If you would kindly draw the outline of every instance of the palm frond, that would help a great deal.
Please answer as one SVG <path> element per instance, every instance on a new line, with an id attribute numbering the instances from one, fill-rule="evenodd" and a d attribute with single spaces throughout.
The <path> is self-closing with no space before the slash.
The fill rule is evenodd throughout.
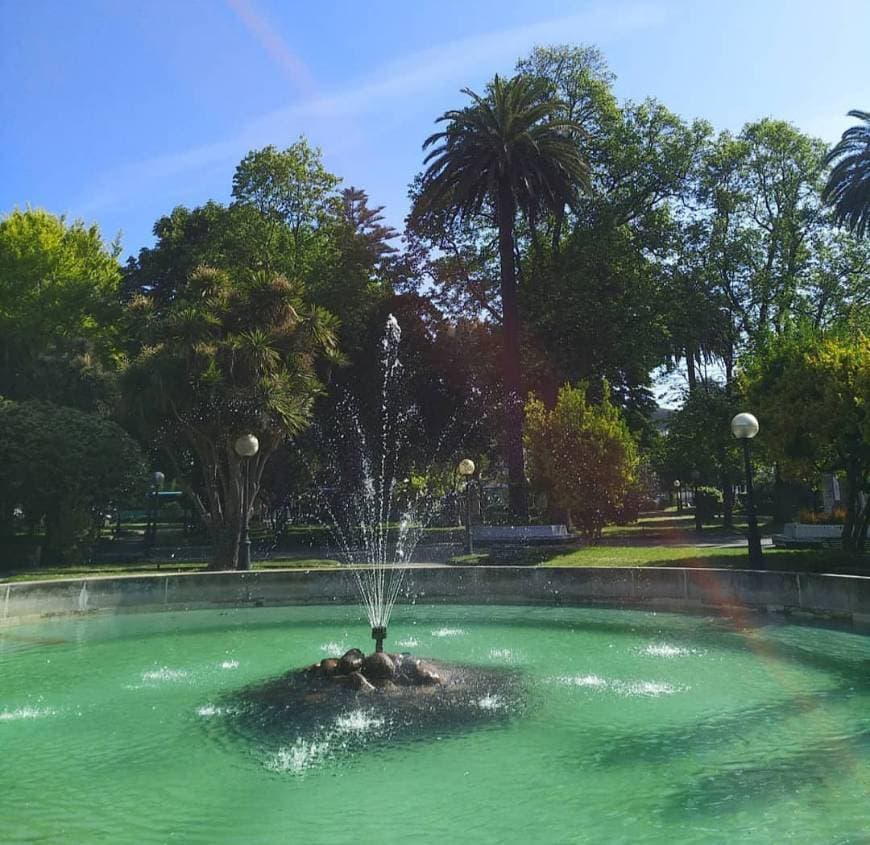
<path id="1" fill-rule="evenodd" d="M 859 237 L 863 237 L 870 222 L 870 113 L 854 109 L 848 114 L 864 122 L 849 128 L 843 134 L 840 141 L 830 150 L 825 159 L 825 164 L 833 166 L 822 194 L 823 201 L 832 206 L 837 223 L 845 226 Z"/>
<path id="2" fill-rule="evenodd" d="M 438 210 L 456 219 L 479 214 L 485 208 L 495 204 L 501 187 L 507 185 L 513 196 L 514 205 L 531 217 L 542 209 L 557 210 L 572 202 L 577 193 L 589 185 L 589 167 L 578 146 L 584 130 L 567 116 L 567 105 L 551 97 L 551 90 L 539 79 L 521 75 L 508 79 L 495 76 L 484 96 L 464 88 L 474 103 L 464 109 L 447 111 L 437 121 L 448 124 L 444 129 L 429 136 L 424 143 L 426 170 L 422 178 L 422 188 L 414 212 L 415 216 Z"/>

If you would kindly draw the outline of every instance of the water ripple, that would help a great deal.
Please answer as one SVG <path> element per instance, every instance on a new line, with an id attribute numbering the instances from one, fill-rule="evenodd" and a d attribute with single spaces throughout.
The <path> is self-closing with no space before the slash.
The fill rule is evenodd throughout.
<path id="1" fill-rule="evenodd" d="M 56 714 L 55 710 L 48 708 L 37 708 L 28 706 L 24 706 L 11 711 L 0 711 L 0 722 L 5 721 L 13 721 L 42 718 L 48 716 L 52 716 Z"/>
<path id="2" fill-rule="evenodd" d="M 466 634 L 466 631 L 460 628 L 442 627 L 431 632 L 432 636 L 440 638 L 449 638 L 462 636 Z"/>

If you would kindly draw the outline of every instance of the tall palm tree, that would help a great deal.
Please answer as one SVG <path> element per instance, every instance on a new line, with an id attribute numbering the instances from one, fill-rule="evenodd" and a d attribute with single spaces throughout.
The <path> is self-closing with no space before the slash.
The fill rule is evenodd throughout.
<path id="1" fill-rule="evenodd" d="M 580 126 L 569 119 L 566 104 L 554 98 L 547 81 L 526 75 L 518 75 L 508 80 L 496 76 L 483 97 L 466 88 L 462 91 L 474 101 L 465 109 L 448 111 L 436 120 L 447 127 L 425 139 L 423 150 L 430 149 L 414 216 L 424 215 L 429 211 L 445 211 L 449 219 L 471 219 L 482 213 L 490 214 L 499 234 L 500 279 L 503 319 L 503 384 L 506 396 L 506 460 L 508 466 L 511 516 L 521 520 L 528 517 L 528 503 L 523 460 L 523 411 L 520 327 L 515 260 L 517 211 L 522 212 L 532 225 L 540 211 L 560 212 L 589 181 L 589 168 L 579 149 Z"/>
<path id="2" fill-rule="evenodd" d="M 840 224 L 845 223 L 849 229 L 859 237 L 863 237 L 870 221 L 870 113 L 852 109 L 848 114 L 864 122 L 845 130 L 838 144 L 826 155 L 825 163 L 834 165 L 822 194 L 823 200 L 833 206 L 836 220 Z"/>

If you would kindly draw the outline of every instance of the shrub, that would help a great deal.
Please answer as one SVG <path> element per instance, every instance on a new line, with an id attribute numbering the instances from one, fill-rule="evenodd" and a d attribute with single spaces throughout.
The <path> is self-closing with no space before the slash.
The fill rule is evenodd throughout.
<path id="1" fill-rule="evenodd" d="M 646 495 L 642 490 L 631 489 L 626 494 L 621 505 L 615 508 L 614 513 L 614 521 L 619 525 L 627 525 L 638 521 L 641 510 L 650 510 L 656 508 L 656 503 Z"/>
<path id="2" fill-rule="evenodd" d="M 139 447 L 117 424 L 95 415 L 45 402 L 34 402 L 0 404 L 0 466 L 4 467 L 0 482 L 0 501 L 21 509 L 28 523 L 44 526 L 41 560 L 48 565 L 76 561 L 82 542 L 96 536 L 106 511 L 115 503 L 129 499 L 143 483 L 145 468 Z"/>
<path id="3" fill-rule="evenodd" d="M 723 495 L 721 491 L 716 488 L 708 486 L 699 486 L 695 493 L 695 506 L 697 515 L 701 521 L 711 521 L 722 513 L 723 505 Z"/>
<path id="4" fill-rule="evenodd" d="M 797 518 L 801 509 L 814 510 L 815 496 L 811 486 L 805 482 L 792 480 L 782 480 L 777 484 L 774 479 L 756 482 L 754 490 L 756 509 L 759 514 L 771 514 L 777 522 L 786 522 Z"/>
<path id="5" fill-rule="evenodd" d="M 595 404 L 588 402 L 586 384 L 575 387 L 567 385 L 560 389 L 555 407 L 549 410 L 543 402 L 533 396 L 526 406 L 526 431 L 525 440 L 533 484 L 568 514 L 568 521 L 575 519 L 588 539 L 599 539 L 604 523 L 630 517 L 634 507 L 628 499 L 637 489 L 638 456 L 635 442 L 617 406 L 611 402 L 609 389 L 605 383 L 601 403 Z"/>
<path id="6" fill-rule="evenodd" d="M 830 513 L 818 512 L 805 509 L 800 511 L 799 518 L 799 522 L 803 524 L 832 525 L 843 525 L 846 521 L 847 512 L 844 507 L 838 506 L 833 508 Z"/>

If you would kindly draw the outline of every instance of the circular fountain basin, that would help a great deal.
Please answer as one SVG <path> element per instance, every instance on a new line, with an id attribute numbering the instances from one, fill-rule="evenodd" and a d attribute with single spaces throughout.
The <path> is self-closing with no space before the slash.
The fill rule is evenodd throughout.
<path id="1" fill-rule="evenodd" d="M 251 714 L 241 693 L 318 659 L 367 642 L 370 630 L 357 607 L 329 605 L 72 617 L 0 629 L 0 742 L 3 770 L 3 841 L 94 842 L 521 842 L 860 842 L 870 823 L 866 800 L 870 771 L 870 638 L 846 631 L 786 624 L 755 615 L 710 616 L 599 608 L 419 605 L 396 607 L 387 647 L 512 678 L 510 690 L 473 690 L 465 704 L 476 718 L 422 722 L 396 731 L 395 714 L 363 696 L 349 696 L 341 711 L 294 722 L 294 712 Z"/>

